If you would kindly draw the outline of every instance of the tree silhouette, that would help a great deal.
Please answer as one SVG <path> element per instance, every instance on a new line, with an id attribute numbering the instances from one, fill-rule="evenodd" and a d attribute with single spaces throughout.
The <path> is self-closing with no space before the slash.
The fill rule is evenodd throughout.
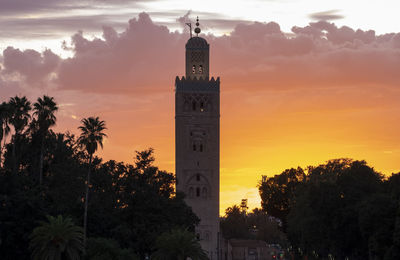
<path id="1" fill-rule="evenodd" d="M 233 205 L 232 207 L 228 207 L 225 211 L 225 216 L 220 219 L 220 225 L 223 236 L 227 239 L 235 238 L 242 239 L 248 239 L 249 237 L 248 227 L 246 221 L 246 212 L 241 210 L 241 208 L 237 205 Z"/>
<path id="2" fill-rule="evenodd" d="M 27 100 L 25 96 L 21 98 L 17 96 L 10 98 L 9 105 L 12 113 L 10 119 L 10 123 L 14 128 L 15 132 L 13 138 L 12 156 L 13 160 L 13 172 L 16 173 L 17 169 L 18 162 L 17 157 L 16 147 L 19 140 L 22 132 L 27 125 L 30 118 L 31 103 Z"/>
<path id="3" fill-rule="evenodd" d="M 41 142 L 40 152 L 39 167 L 39 185 L 42 186 L 43 178 L 43 164 L 44 144 L 45 138 L 49 128 L 54 125 L 55 125 L 56 121 L 55 112 L 59 109 L 54 101 L 53 97 L 49 97 L 44 94 L 43 98 L 38 98 L 36 103 L 34 103 L 34 113 L 37 117 L 37 121 L 39 129 L 38 130 Z"/>
<path id="4" fill-rule="evenodd" d="M 132 250 L 126 249 L 122 249 L 118 243 L 118 242 L 112 239 L 102 238 L 101 236 L 96 238 L 88 238 L 88 247 L 86 256 L 88 259 L 103 260 L 138 260 L 139 258 Z"/>
<path id="5" fill-rule="evenodd" d="M 49 123 L 39 126 L 40 118 L 48 118 L 54 122 L 55 118 L 40 115 L 38 106 L 33 112 L 33 116 L 29 117 L 29 108 L 17 110 L 17 104 L 28 104 L 22 97 L 16 97 L 13 106 L 0 102 L 1 113 L 5 112 L 4 107 L 10 108 L 10 115 L 6 121 L 13 135 L 2 150 L 2 165 L 0 169 L 0 258 L 5 260 L 22 259 L 31 259 L 32 252 L 29 247 L 32 232 L 38 225 L 38 220 L 44 220 L 46 215 L 56 216 L 60 214 L 71 217 L 75 222 L 83 218 L 85 203 L 89 202 L 88 195 L 85 201 L 85 192 L 90 193 L 90 209 L 86 203 L 86 232 L 88 236 L 85 259 L 110 259 L 110 254 L 122 259 L 132 259 L 136 253 L 141 259 L 155 251 L 155 242 L 158 236 L 174 227 L 186 227 L 192 231 L 199 220 L 184 200 L 184 194 L 174 191 L 176 180 L 173 174 L 158 168 L 154 163 L 153 148 L 137 152 L 134 165 L 112 161 L 104 162 L 95 156 L 95 152 L 102 143 L 103 133 L 98 139 L 96 133 L 105 129 L 104 123 L 95 118 L 82 120 L 81 136 L 78 143 L 78 138 L 68 132 L 58 133 L 52 131 Z M 39 156 L 41 145 L 41 137 L 38 133 L 48 129 L 44 137 L 43 164 L 43 184 L 39 187 Z M 13 167 L 13 147 L 16 151 L 18 167 Z M 84 238 L 82 228 L 82 250 Z M 28 112 L 21 116 L 21 110 Z M 63 252 L 62 259 L 68 259 Z M 18 135 L 14 134 L 14 124 Z M 13 116 L 15 124 L 10 123 Z M 22 125 L 17 119 L 23 119 Z M 89 181 L 86 181 L 89 170 Z M 89 210 L 95 214 L 87 214 Z M 45 98 L 41 96 L 43 103 Z M 4 129 L 4 124 L 0 127 Z"/>
<path id="6" fill-rule="evenodd" d="M 84 211 L 84 246 L 86 246 L 87 230 L 88 199 L 89 197 L 90 177 L 92 161 L 93 154 L 97 151 L 99 144 L 102 149 L 103 147 L 103 138 L 108 136 L 102 131 L 107 129 L 104 121 L 99 120 L 99 117 L 88 117 L 90 118 L 85 118 L 81 121 L 83 125 L 78 127 L 81 131 L 81 134 L 78 139 L 79 144 L 84 147 L 89 155 L 89 162 L 87 178 L 86 185 L 86 189 Z"/>
<path id="7" fill-rule="evenodd" d="M 282 227 L 284 232 L 286 231 L 287 221 L 287 216 L 290 211 L 291 205 L 294 200 L 294 193 L 297 187 L 305 178 L 305 174 L 302 168 L 292 168 L 286 170 L 279 175 L 274 176 L 269 178 L 265 181 L 260 182 L 259 186 L 259 192 L 261 199 L 261 205 L 263 210 L 267 212 L 267 214 L 277 218 L 281 220 L 283 224 Z"/>
<path id="8" fill-rule="evenodd" d="M 6 138 L 10 131 L 11 130 L 9 125 L 10 119 L 10 107 L 8 103 L 4 102 L 3 101 L 0 105 L 0 165 L 1 167 L 2 149 L 1 142 L 3 139 L 4 137 L 4 145 L 2 146 L 5 146 L 6 142 Z"/>
<path id="9" fill-rule="evenodd" d="M 152 259 L 159 260 L 185 260 L 190 257 L 193 260 L 204 260 L 209 259 L 205 253 L 202 249 L 197 239 L 194 234 L 186 229 L 174 229 L 169 232 L 164 233 L 159 236 L 156 241 L 155 247 L 157 250 L 152 254 Z"/>
<path id="10" fill-rule="evenodd" d="M 68 260 L 80 260 L 80 254 L 84 251 L 83 242 L 83 235 L 82 228 L 73 224 L 72 220 L 69 218 L 64 218 L 60 215 L 56 217 L 48 216 L 47 217 L 48 222 L 41 222 L 40 226 L 34 229 L 31 235 L 30 249 L 32 250 L 32 258 L 35 260 L 59 260 L 63 259 Z"/>
<path id="11" fill-rule="evenodd" d="M 287 232 L 293 247 L 302 249 L 303 254 L 317 254 L 322 257 L 327 257 L 331 255 L 338 259 L 382 259 L 392 243 L 392 236 L 394 227 L 397 204 L 391 200 L 391 196 L 383 190 L 383 177 L 363 161 L 355 161 L 346 158 L 332 160 L 316 167 L 309 167 L 306 180 L 296 187 L 287 219 L 288 227 Z"/>

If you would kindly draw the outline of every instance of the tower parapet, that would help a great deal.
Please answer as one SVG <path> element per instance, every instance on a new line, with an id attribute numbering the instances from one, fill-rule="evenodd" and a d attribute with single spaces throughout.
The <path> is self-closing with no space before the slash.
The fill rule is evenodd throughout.
<path id="1" fill-rule="evenodd" d="M 191 77 L 187 78 L 183 77 L 179 78 L 179 76 L 177 76 L 175 82 L 175 91 L 182 92 L 198 91 L 203 92 L 219 92 L 220 90 L 220 77 L 214 78 L 212 76 L 210 80 L 207 76 L 207 78 L 200 77 L 200 78 L 195 77 Z"/>

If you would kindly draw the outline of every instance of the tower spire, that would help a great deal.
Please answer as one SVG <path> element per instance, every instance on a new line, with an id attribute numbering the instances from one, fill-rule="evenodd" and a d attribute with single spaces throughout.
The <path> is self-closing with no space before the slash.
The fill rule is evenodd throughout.
<path id="1" fill-rule="evenodd" d="M 197 37 L 198 35 L 201 31 L 201 29 L 199 27 L 200 23 L 199 25 L 199 19 L 197 15 L 196 23 L 196 27 L 194 31 L 195 31 Z"/>

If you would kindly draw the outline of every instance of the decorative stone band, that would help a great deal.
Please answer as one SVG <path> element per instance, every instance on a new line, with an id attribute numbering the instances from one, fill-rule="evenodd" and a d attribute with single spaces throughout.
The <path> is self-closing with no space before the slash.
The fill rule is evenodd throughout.
<path id="1" fill-rule="evenodd" d="M 200 79 L 195 78 L 197 77 L 189 78 L 184 78 L 186 77 L 179 78 L 179 76 L 177 76 L 175 82 L 175 91 L 184 92 L 198 91 L 201 92 L 219 92 L 220 90 L 220 78 L 214 79 L 214 77 L 213 76 L 210 80 L 208 77 L 206 78 L 201 77 Z"/>

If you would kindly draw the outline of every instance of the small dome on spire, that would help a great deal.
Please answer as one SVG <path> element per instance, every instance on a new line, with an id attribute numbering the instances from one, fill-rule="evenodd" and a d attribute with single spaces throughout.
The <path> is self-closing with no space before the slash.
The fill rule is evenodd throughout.
<path id="1" fill-rule="evenodd" d="M 197 36 L 189 39 L 186 44 L 186 48 L 208 48 L 209 46 L 209 45 L 205 39 L 201 37 L 197 37 Z"/>

